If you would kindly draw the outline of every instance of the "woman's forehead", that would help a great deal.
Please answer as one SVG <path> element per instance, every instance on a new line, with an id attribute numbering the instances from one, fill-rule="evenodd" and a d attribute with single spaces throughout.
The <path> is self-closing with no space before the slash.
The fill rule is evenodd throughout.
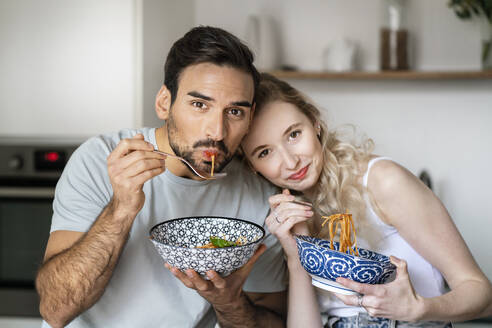
<path id="1" fill-rule="evenodd" d="M 265 105 L 256 113 L 248 134 L 245 138 L 243 144 L 245 148 L 253 148 L 260 144 L 268 144 L 281 140 L 285 132 L 294 124 L 300 123 L 305 124 L 310 122 L 307 116 L 300 111 L 295 105 L 286 102 L 276 101 Z"/>
<path id="2" fill-rule="evenodd" d="M 264 129 L 274 128 L 274 127 L 278 128 L 282 127 L 286 128 L 295 122 L 301 122 L 299 123 L 309 122 L 309 119 L 296 105 L 282 101 L 276 101 L 266 104 L 262 109 L 258 110 L 253 122 L 253 129 L 257 122 L 259 127 L 263 126 Z"/>

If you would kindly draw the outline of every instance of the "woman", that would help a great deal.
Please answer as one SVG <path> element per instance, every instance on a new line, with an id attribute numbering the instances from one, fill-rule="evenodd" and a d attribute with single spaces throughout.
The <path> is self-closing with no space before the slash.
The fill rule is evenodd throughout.
<path id="1" fill-rule="evenodd" d="M 491 314 L 492 286 L 477 265 L 443 205 L 431 191 L 405 168 L 390 160 L 372 154 L 372 142 L 368 139 L 360 145 L 340 141 L 335 131 L 329 131 L 320 117 L 320 112 L 296 90 L 286 83 L 264 73 L 257 95 L 255 117 L 249 133 L 241 144 L 244 154 L 254 170 L 276 185 L 284 189 L 282 193 L 270 197 L 271 213 L 266 222 L 270 231 L 277 236 L 285 251 L 289 270 L 289 306 L 288 327 L 363 327 L 451 327 L 450 323 Z M 396 280 L 383 285 L 362 284 L 338 277 L 337 282 L 361 294 L 357 296 L 322 292 L 312 287 L 310 276 L 303 270 L 298 257 L 293 233 L 313 235 L 327 239 L 327 231 L 321 228 L 322 216 L 346 212 L 352 213 L 356 226 L 358 246 L 388 255 L 397 268 Z M 289 190 L 309 201 L 312 205 L 293 202 L 296 198 Z M 447 293 L 444 278 L 450 289 Z"/>

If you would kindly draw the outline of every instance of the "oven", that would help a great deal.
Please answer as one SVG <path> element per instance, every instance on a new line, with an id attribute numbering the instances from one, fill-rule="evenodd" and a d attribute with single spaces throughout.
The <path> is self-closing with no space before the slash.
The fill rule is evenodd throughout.
<path id="1" fill-rule="evenodd" d="M 34 281 L 37 270 L 42 262 L 49 234 L 52 216 L 52 205 L 56 183 L 68 159 L 76 148 L 76 144 L 43 143 L 11 142 L 6 143 L 2 140 L 0 144 L 0 316 L 39 316 L 39 300 L 34 285 Z"/>

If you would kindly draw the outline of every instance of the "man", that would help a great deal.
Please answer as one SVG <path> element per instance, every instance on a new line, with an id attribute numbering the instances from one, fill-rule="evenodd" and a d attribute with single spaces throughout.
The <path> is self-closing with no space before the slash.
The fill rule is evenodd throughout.
<path id="1" fill-rule="evenodd" d="M 285 270 L 279 245 L 270 234 L 264 244 L 246 265 L 224 279 L 212 271 L 207 273 L 210 280 L 204 280 L 193 270 L 181 271 L 164 265 L 148 239 L 149 228 L 161 221 L 183 216 L 210 215 L 239 217 L 262 224 L 269 210 L 266 200 L 273 191 L 270 186 L 243 167 L 242 163 L 233 158 L 242 138 L 246 134 L 254 112 L 254 95 L 259 76 L 252 63 L 252 53 L 236 37 L 221 29 L 209 27 L 199 27 L 193 29 L 174 44 L 168 55 L 165 66 L 165 81 L 156 98 L 156 113 L 166 123 L 157 129 L 126 130 L 89 139 L 72 156 L 57 186 L 52 226 L 44 263 L 37 276 L 36 285 L 40 298 L 40 310 L 45 321 L 53 327 L 140 327 L 210 327 L 215 324 L 214 311 L 221 327 L 282 327 L 285 308 L 284 276 Z M 227 177 L 211 181 L 200 180 L 180 161 L 155 153 L 154 149 L 180 155 L 205 172 L 211 170 L 210 154 L 214 152 L 217 171 L 227 171 Z"/>

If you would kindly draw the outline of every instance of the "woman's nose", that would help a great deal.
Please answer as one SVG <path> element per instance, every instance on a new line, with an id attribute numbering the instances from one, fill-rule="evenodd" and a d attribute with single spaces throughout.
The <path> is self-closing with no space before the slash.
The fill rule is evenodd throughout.
<path id="1" fill-rule="evenodd" d="M 284 164 L 287 169 L 296 169 L 298 165 L 299 161 L 299 157 L 294 154 L 288 151 L 283 151 L 283 158 Z"/>

